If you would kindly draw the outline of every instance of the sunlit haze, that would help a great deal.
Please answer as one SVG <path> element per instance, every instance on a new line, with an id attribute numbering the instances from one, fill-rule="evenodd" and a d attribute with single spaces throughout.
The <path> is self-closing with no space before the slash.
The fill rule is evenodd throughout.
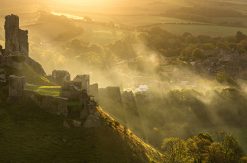
<path id="1" fill-rule="evenodd" d="M 61 163 L 59 162 L 112 163 L 120 162 L 127 163 L 200 163 L 243 163 L 247 161 L 247 0 L 0 0 L 0 162 L 34 162 Z"/>

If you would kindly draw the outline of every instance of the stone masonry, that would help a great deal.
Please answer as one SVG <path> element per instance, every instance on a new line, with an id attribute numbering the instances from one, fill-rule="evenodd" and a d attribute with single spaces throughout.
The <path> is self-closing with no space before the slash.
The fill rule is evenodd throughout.
<path id="1" fill-rule="evenodd" d="M 90 80 L 90 76 L 88 75 L 77 75 L 74 79 L 73 81 L 77 82 L 81 82 L 81 90 L 86 90 L 87 94 L 89 92 Z"/>
<path id="2" fill-rule="evenodd" d="M 17 99 L 23 97 L 24 93 L 25 77 L 20 77 L 12 75 L 10 76 L 9 77 L 9 98 L 13 99 Z"/>
<path id="3" fill-rule="evenodd" d="M 29 50 L 28 35 L 28 31 L 20 29 L 19 26 L 19 17 L 15 15 L 12 14 L 5 17 L 5 54 L 8 55 L 23 55 L 28 56 Z"/>

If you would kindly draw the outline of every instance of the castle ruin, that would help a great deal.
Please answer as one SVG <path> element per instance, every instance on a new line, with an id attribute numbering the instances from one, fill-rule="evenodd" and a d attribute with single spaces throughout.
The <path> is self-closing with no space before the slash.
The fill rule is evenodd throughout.
<path id="1" fill-rule="evenodd" d="M 25 77 L 19 77 L 14 75 L 10 75 L 12 76 L 9 76 L 9 97 L 11 100 L 14 99 L 21 99 L 19 98 L 23 97 L 24 93 Z"/>
<path id="2" fill-rule="evenodd" d="M 5 31 L 5 55 L 21 55 L 28 56 L 29 54 L 29 49 L 28 36 L 28 32 L 29 31 L 20 29 L 19 24 L 19 17 L 15 15 L 12 14 L 5 17 L 5 27 L 4 25 Z"/>
<path id="3" fill-rule="evenodd" d="M 28 36 L 28 32 L 29 31 L 20 29 L 19 18 L 18 16 L 12 14 L 5 17 L 5 23 L 4 27 L 5 31 L 5 50 L 0 44 L 0 67 L 4 67 L 5 66 L 17 69 L 17 70 L 21 70 L 23 66 L 23 64 L 26 64 L 30 66 L 37 73 L 42 76 L 46 75 L 45 71 L 44 70 L 40 64 L 29 57 L 29 47 Z"/>

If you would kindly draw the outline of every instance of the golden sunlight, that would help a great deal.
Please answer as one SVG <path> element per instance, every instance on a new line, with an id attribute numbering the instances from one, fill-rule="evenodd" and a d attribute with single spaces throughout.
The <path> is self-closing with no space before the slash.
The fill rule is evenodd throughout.
<path id="1" fill-rule="evenodd" d="M 117 2 L 113 0 L 55 0 L 56 2 L 61 3 L 72 4 L 87 6 L 110 6 L 114 4 L 115 3 Z"/>

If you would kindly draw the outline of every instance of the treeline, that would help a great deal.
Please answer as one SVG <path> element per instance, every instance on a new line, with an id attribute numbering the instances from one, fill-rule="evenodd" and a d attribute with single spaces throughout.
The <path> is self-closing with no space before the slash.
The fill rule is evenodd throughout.
<path id="1" fill-rule="evenodd" d="M 226 79 L 220 79 L 219 81 L 223 80 L 231 83 L 235 83 L 231 80 L 238 78 L 246 79 L 247 61 L 247 36 L 241 32 L 237 32 L 235 36 L 223 37 L 214 37 L 203 35 L 194 36 L 190 33 L 185 33 L 182 35 L 175 35 L 168 32 L 160 28 L 152 28 L 144 31 L 141 35 L 146 45 L 154 50 L 158 51 L 161 55 L 174 63 L 174 61 L 179 61 L 183 63 L 190 65 L 200 72 L 201 72 L 216 76 L 222 76 Z"/>
<path id="2" fill-rule="evenodd" d="M 236 139 L 231 135 L 227 134 L 223 132 L 219 132 L 212 136 L 208 134 L 200 134 L 196 136 L 191 137 L 187 139 L 173 138 L 164 139 L 163 143 L 161 148 L 165 155 L 166 161 L 170 163 L 200 163 L 204 162 L 211 163 L 238 163 L 246 161 L 247 159 L 243 154 L 243 152 Z"/>
<path id="3" fill-rule="evenodd" d="M 232 4 L 225 4 L 222 2 L 224 4 L 216 3 L 216 4 L 208 2 L 203 3 L 205 4 L 194 4 L 194 6 L 190 7 L 183 7 L 176 9 L 171 9 L 166 11 L 161 15 L 168 17 L 172 17 L 182 19 L 199 22 L 209 23 L 221 25 L 232 26 L 246 26 L 245 22 L 239 18 L 245 18 L 246 16 L 241 10 L 233 9 Z M 237 18 L 239 19 L 234 20 L 230 19 L 233 18 Z"/>
<path id="4" fill-rule="evenodd" d="M 161 96 L 158 96 L 154 93 L 149 92 L 136 94 L 136 99 L 138 111 L 140 118 L 145 129 L 145 133 L 140 133 L 140 135 L 148 140 L 153 146 L 159 147 L 164 137 L 188 137 L 202 131 L 217 131 L 218 128 L 225 129 L 229 129 L 231 133 L 234 129 L 240 130 L 239 135 L 241 140 L 246 131 L 245 130 L 247 122 L 246 118 L 247 114 L 246 107 L 247 109 L 247 95 L 236 89 L 229 88 L 222 90 L 216 90 L 201 92 L 195 90 L 187 89 L 179 90 L 181 89 L 174 89 Z M 246 150 L 247 144 L 241 144 Z"/>

